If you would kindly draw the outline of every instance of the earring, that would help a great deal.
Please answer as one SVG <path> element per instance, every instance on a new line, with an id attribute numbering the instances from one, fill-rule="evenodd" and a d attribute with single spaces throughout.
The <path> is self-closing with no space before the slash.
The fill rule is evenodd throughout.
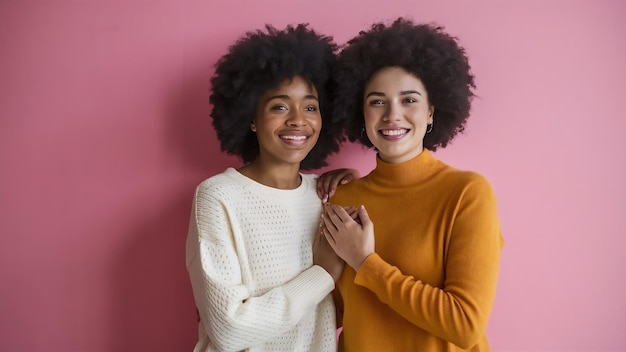
<path id="1" fill-rule="evenodd" d="M 426 132 L 426 134 L 432 132 L 434 124 L 434 107 L 431 108 L 433 109 L 430 113 L 432 114 L 429 117 L 430 123 L 428 123 L 428 128 Z"/>
<path id="2" fill-rule="evenodd" d="M 252 123 L 250 127 L 251 131 L 256 132 L 257 130 L 256 131 L 256 126 L 253 124 Z"/>
<path id="3" fill-rule="evenodd" d="M 361 138 L 362 139 L 365 132 L 365 129 L 363 125 L 360 136 Z"/>
<path id="4" fill-rule="evenodd" d="M 430 133 L 431 132 L 433 128 L 434 122 L 430 122 L 432 123 L 428 124 L 428 128 L 429 127 L 426 132 L 426 133 Z"/>

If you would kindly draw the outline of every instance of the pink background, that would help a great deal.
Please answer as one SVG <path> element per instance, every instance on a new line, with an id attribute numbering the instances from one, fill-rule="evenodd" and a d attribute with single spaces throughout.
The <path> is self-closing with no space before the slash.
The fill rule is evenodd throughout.
<path id="1" fill-rule="evenodd" d="M 196 339 L 196 315 L 184 262 L 184 244 L 193 189 L 201 180 L 239 162 L 220 153 L 209 119 L 208 82 L 214 62 L 241 33 L 268 23 L 281 27 L 289 23 L 306 22 L 342 43 L 372 22 L 407 15 L 421 21 L 441 23 L 466 46 L 477 79 L 478 95 L 467 132 L 435 156 L 457 167 L 475 170 L 488 177 L 497 192 L 505 240 L 498 291 L 488 333 L 494 351 L 626 351 L 626 211 L 625 160 L 626 117 L 623 108 L 626 97 L 626 2 L 619 0 L 557 1 L 476 1 L 266 0 L 165 0 L 155 1 L 123 0 L 79 1 L 63 0 L 0 1 L 0 351 L 191 351 Z M 373 165 L 373 155 L 357 146 L 347 146 L 331 160 L 333 167 L 356 167 L 366 174 Z"/>

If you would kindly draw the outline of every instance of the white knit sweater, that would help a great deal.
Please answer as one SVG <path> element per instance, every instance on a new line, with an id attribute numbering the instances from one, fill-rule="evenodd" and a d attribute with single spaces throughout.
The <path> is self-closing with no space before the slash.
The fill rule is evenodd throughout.
<path id="1" fill-rule="evenodd" d="M 284 190 L 267 187 L 244 176 L 231 167 L 222 173 L 205 180 L 196 188 L 186 247 L 186 262 L 200 319 L 199 336 L 194 352 L 221 351 L 334 351 L 336 347 L 335 311 L 330 293 L 334 287 L 333 279 L 323 268 L 312 264 L 312 242 L 320 222 L 321 204 L 315 190 L 315 175 L 302 174 L 302 183 L 297 189 Z"/>

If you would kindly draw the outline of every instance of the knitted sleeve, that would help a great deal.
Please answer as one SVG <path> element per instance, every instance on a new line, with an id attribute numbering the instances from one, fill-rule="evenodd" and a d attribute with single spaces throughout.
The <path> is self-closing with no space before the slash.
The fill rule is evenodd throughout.
<path id="1" fill-rule="evenodd" d="M 486 180 L 479 177 L 466 185 L 453 209 L 454 214 L 445 267 L 445 281 L 443 289 L 425 284 L 417 278 L 403 274 L 397 267 L 392 266 L 375 253 L 369 256 L 361 266 L 355 278 L 355 283 L 368 288 L 376 294 L 379 299 L 415 325 L 433 334 L 462 348 L 467 349 L 475 345 L 483 336 L 492 307 L 495 295 L 500 253 L 503 243 L 497 215 L 495 195 Z"/>
<path id="2" fill-rule="evenodd" d="M 322 268 L 314 265 L 283 285 L 279 285 L 259 296 L 252 296 L 243 282 L 241 264 L 233 238 L 232 227 L 238 225 L 231 223 L 223 204 L 216 196 L 200 186 L 195 195 L 187 243 L 187 266 L 190 276 L 195 300 L 205 331 L 212 343 L 220 350 L 242 350 L 274 339 L 294 327 L 306 311 L 318 304 L 334 288 L 334 283 L 330 275 Z"/>

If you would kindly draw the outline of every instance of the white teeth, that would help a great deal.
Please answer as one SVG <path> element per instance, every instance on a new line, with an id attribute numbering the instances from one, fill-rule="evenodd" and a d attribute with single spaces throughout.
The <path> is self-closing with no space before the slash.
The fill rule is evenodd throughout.
<path id="1" fill-rule="evenodd" d="M 393 130 L 381 130 L 381 133 L 386 136 L 396 136 L 404 134 L 408 132 L 408 130 L 406 129 L 395 129 Z"/>
<path id="2" fill-rule="evenodd" d="M 303 140 L 307 138 L 306 136 L 281 136 L 282 139 L 295 140 Z"/>

